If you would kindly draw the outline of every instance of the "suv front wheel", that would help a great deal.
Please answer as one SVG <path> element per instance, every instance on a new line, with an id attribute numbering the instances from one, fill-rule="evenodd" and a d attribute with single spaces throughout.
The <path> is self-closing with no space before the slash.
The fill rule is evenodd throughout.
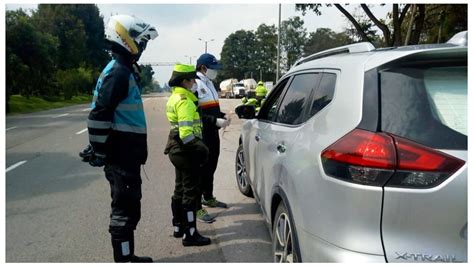
<path id="1" fill-rule="evenodd" d="M 296 242 L 296 234 L 292 220 L 291 216 L 284 203 L 280 202 L 275 215 L 273 226 L 273 233 L 272 248 L 274 256 L 274 262 L 286 263 L 299 262 L 298 254 L 297 249 L 298 245 Z"/>
<path id="2" fill-rule="evenodd" d="M 236 154 L 235 171 L 236 169 L 236 178 L 237 184 L 239 189 L 242 194 L 248 197 L 253 197 L 253 193 L 247 178 L 247 173 L 243 151 L 243 147 L 240 143 L 237 151 Z"/>

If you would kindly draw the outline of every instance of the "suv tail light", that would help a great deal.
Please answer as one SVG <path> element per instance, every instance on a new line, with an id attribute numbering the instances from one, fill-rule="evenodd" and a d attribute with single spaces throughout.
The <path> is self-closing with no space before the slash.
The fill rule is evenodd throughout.
<path id="1" fill-rule="evenodd" d="M 366 185 L 420 188 L 426 188 L 436 186 L 445 180 L 460 168 L 465 162 L 454 157 L 402 138 L 384 133 L 377 133 L 359 129 L 355 129 L 324 150 L 321 156 L 325 173 L 330 176 L 347 181 Z"/>

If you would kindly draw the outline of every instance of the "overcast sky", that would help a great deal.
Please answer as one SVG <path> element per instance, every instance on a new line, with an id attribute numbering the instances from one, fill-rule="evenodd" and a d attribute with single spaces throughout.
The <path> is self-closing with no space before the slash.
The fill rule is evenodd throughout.
<path id="1" fill-rule="evenodd" d="M 111 15 L 118 14 L 127 14 L 137 16 L 156 27 L 159 34 L 158 38 L 148 44 L 146 51 L 142 55 L 140 62 L 178 62 L 189 63 L 189 56 L 193 56 L 191 62 L 195 64 L 196 58 L 204 52 L 205 43 L 197 39 L 209 40 L 214 39 L 214 41 L 208 42 L 208 52 L 213 54 L 219 59 L 224 41 L 230 34 L 238 30 L 255 30 L 262 23 L 269 25 L 278 25 L 278 4 L 114 4 L 104 3 L 98 5 L 101 14 L 104 18 L 105 24 Z M 319 28 L 330 28 L 337 32 L 341 31 L 350 26 L 344 16 L 334 7 L 323 7 L 321 16 L 317 16 L 313 12 L 309 12 L 303 17 L 300 11 L 296 13 L 294 4 L 282 4 L 281 11 L 281 17 L 282 21 L 294 16 L 301 16 L 308 33 L 312 32 Z M 154 78 L 163 84 L 168 81 L 173 67 L 154 67 L 155 74 Z M 379 18 L 386 18 L 390 5 L 383 6 L 373 5 L 372 11 Z M 30 8 L 36 8 L 36 5 L 30 5 L 7 4 L 5 9 Z M 351 12 L 363 12 L 355 5 L 350 5 L 345 7 Z"/>

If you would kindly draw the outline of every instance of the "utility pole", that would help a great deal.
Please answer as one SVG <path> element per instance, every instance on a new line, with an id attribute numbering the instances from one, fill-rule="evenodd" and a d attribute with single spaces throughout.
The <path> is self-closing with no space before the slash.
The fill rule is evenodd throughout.
<path id="1" fill-rule="evenodd" d="M 281 4 L 279 4 L 279 8 L 278 25 L 277 43 L 277 55 L 276 72 L 276 82 L 277 82 L 279 78 L 279 74 L 280 58 L 280 35 L 281 17 Z"/>

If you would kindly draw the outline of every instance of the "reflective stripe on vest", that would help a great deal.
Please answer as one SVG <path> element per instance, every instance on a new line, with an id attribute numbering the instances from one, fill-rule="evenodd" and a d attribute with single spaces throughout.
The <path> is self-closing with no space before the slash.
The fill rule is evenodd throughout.
<path id="1" fill-rule="evenodd" d="M 110 121 L 106 121 L 90 120 L 88 118 L 87 124 L 89 128 L 103 129 L 107 129 L 111 127 L 112 123 Z"/>
<path id="2" fill-rule="evenodd" d="M 201 120 L 197 111 L 196 104 L 193 102 L 197 100 L 194 94 L 187 90 L 183 88 L 179 87 L 174 87 L 173 92 L 168 101 L 166 107 L 166 111 L 167 117 L 171 125 L 172 129 L 176 129 L 179 134 L 179 136 L 183 143 L 187 143 L 195 138 L 195 137 L 202 138 L 202 125 Z M 181 118 L 180 122 L 178 118 Z"/>
<path id="3" fill-rule="evenodd" d="M 128 132 L 142 134 L 146 134 L 146 128 L 140 127 L 136 127 L 125 124 L 112 124 L 112 129 L 116 130 L 117 131 Z"/>

